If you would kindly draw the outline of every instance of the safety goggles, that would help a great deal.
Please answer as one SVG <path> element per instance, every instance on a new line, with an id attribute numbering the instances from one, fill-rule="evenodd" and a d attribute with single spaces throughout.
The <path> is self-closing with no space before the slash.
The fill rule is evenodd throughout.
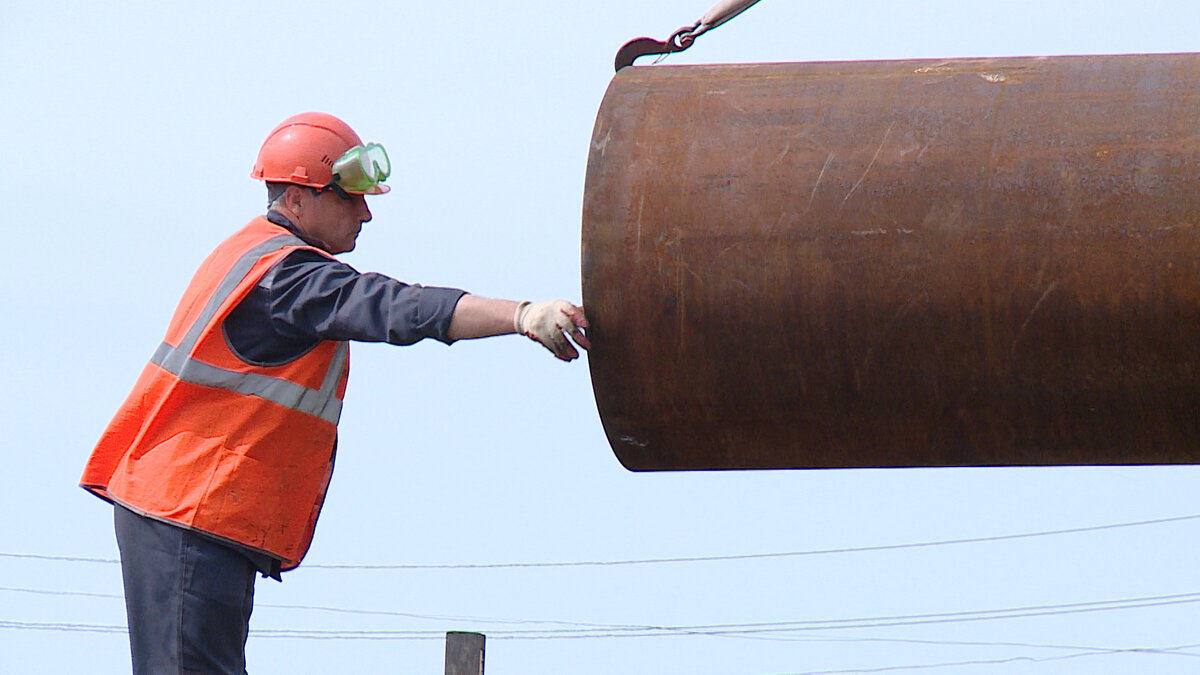
<path id="1" fill-rule="evenodd" d="M 390 176 L 390 162 L 384 147 L 376 143 L 369 143 L 351 148 L 335 161 L 332 168 L 333 174 L 332 186 L 349 193 L 362 194 L 377 194 L 388 191 L 387 186 L 380 185 Z"/>

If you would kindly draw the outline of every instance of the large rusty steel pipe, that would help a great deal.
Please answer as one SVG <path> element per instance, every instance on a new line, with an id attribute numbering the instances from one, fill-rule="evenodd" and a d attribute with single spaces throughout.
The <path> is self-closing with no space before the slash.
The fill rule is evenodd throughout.
<path id="1" fill-rule="evenodd" d="M 597 116 L 588 164 L 583 214 L 583 297 L 592 325 L 591 375 L 602 424 L 620 463 L 633 470 L 1195 463 L 1200 453 L 1200 54 L 626 68 L 614 77 Z"/>

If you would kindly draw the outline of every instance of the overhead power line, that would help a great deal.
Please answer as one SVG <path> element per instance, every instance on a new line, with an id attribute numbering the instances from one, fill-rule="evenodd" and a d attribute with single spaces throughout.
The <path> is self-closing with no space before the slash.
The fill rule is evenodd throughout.
<path id="1" fill-rule="evenodd" d="M 600 627 L 614 627 L 607 624 L 600 624 L 551 620 L 515 619 L 495 618 L 472 616 L 452 616 L 421 614 L 391 610 L 361 609 L 313 605 L 293 604 L 255 603 L 256 609 L 275 609 L 324 612 L 329 613 L 374 616 L 445 622 L 485 624 L 522 625 L 550 625 Z M 122 594 L 0 586 L 0 592 L 5 592 L 52 596 L 81 597 L 123 601 L 125 597 Z"/>
<path id="2" fill-rule="evenodd" d="M 855 637 L 831 635 L 799 637 L 715 635 L 719 637 L 736 637 L 777 641 L 884 643 L 936 646 L 975 647 L 994 647 L 1061 650 L 1076 652 L 1104 653 L 1115 651 L 1137 651 L 1149 653 L 1176 653 L 1182 650 L 1196 648 L 1200 645 L 1188 645 L 1163 649 L 1141 648 L 1135 650 L 1074 644 L 1068 645 L 1024 642 L 947 640 L 883 637 Z M 572 621 L 426 615 L 388 610 L 359 609 L 305 605 L 262 603 L 259 608 L 314 611 L 350 614 L 382 616 L 462 623 L 520 625 L 551 625 L 613 630 L 653 630 L 651 626 L 601 624 Z M 90 624 L 23 624 L 19 622 L 7 622 L 15 625 L 9 627 L 30 629 L 99 632 L 124 632 L 124 627 L 112 625 L 99 626 Z M 58 596 L 71 596 L 123 600 L 123 595 L 78 591 L 7 587 L 0 587 L 0 592 L 14 592 Z M 419 639 L 433 639 L 434 633 L 428 632 Z M 1156 597 L 1186 597 L 1198 593 Z M 1149 598 L 1132 598 L 1124 601 L 1141 601 Z M 294 634 L 296 629 L 280 629 Z M 937 666 L 914 666 L 918 668 Z"/>
<path id="3" fill-rule="evenodd" d="M 1019 656 L 1005 658 L 981 660 L 968 660 L 927 664 L 897 665 L 879 667 L 810 671 L 791 673 L 785 675 L 845 675 L 858 674 L 867 675 L 871 674 L 982 665 L 1000 665 L 1019 662 L 1034 663 L 1069 660 L 1079 658 L 1095 656 L 1108 656 L 1122 654 L 1156 654 L 1200 657 L 1200 655 L 1187 652 L 1200 646 L 1195 644 L 1155 649 L 1137 648 L 1121 648 L 1081 651 L 1071 654 L 1041 657 Z"/>
<path id="4" fill-rule="evenodd" d="M 1023 655 L 1004 658 L 967 660 L 926 664 L 894 665 L 876 667 L 796 672 L 788 675 L 837 675 L 864 674 L 924 670 L 977 665 L 998 665 L 1020 662 L 1036 663 L 1069 660 L 1078 658 L 1127 654 L 1150 655 L 1164 655 L 1200 658 L 1200 654 L 1190 650 L 1200 649 L 1200 643 L 1170 647 L 1103 648 L 1091 647 L 1077 647 L 1073 653 L 1042 657 Z M 312 631 L 281 629 L 251 630 L 256 638 L 324 641 L 333 640 L 398 640 L 423 641 L 444 640 L 445 633 L 441 631 L 432 632 L 412 631 L 407 632 L 339 631 Z M 127 632 L 126 626 L 59 622 L 34 622 L 0 621 L 0 629 L 122 634 Z M 1024 645 L 1037 648 L 1072 649 L 1071 647 L 1051 645 Z M 664 633 L 662 635 L 691 635 L 695 633 Z M 603 636 L 608 637 L 647 637 L 643 636 Z M 1008 646 L 998 643 L 990 646 Z"/>
<path id="5" fill-rule="evenodd" d="M 105 558 L 85 557 L 22 553 L 0 552 L 0 557 L 58 562 L 88 563 L 103 564 L 120 564 L 118 559 Z"/>
<path id="6" fill-rule="evenodd" d="M 105 625 L 59 622 L 28 622 L 0 620 L 0 630 L 5 629 L 63 632 L 123 633 L 127 632 L 126 626 L 112 625 Z"/>
<path id="7" fill-rule="evenodd" d="M 616 560 L 430 564 L 333 564 L 311 563 L 303 565 L 307 569 L 353 570 L 448 570 L 471 569 L 549 568 L 640 565 L 732 561 L 873 552 L 995 542 L 1086 533 L 1125 528 L 1149 526 L 1200 520 L 1200 513 L 1166 518 L 1002 535 L 854 547 L 743 554 L 649 558 Z M 0 552 L 0 558 L 25 559 L 58 562 L 108 564 L 120 564 L 118 559 L 72 556 L 65 556 L 25 553 Z"/>
<path id="8" fill-rule="evenodd" d="M 710 556 L 653 558 L 603 561 L 479 563 L 455 564 L 394 564 L 390 565 L 348 564 L 312 564 L 308 567 L 324 569 L 374 570 L 478 569 L 561 567 L 611 566 L 730 561 L 871 552 L 955 545 L 994 542 L 1092 532 L 1116 529 L 1166 524 L 1200 519 L 1200 514 L 1189 515 L 1150 520 L 1014 534 L 897 544 L 765 553 Z"/>
<path id="9" fill-rule="evenodd" d="M 1200 592 L 1108 600 L 949 612 L 852 618 L 672 626 L 572 624 L 578 628 L 544 628 L 488 630 L 489 639 L 525 640 L 638 638 L 690 636 L 745 637 L 771 636 L 778 640 L 811 638 L 796 637 L 817 631 L 896 627 L 1028 618 L 1162 607 L 1200 602 Z M 444 630 L 354 630 L 332 629 L 252 629 L 251 634 L 262 638 L 329 640 L 414 640 L 437 639 L 444 635 Z M 124 626 L 69 623 L 0 621 L 0 629 L 102 632 L 124 632 Z M 106 594 L 0 588 L 9 591 L 112 597 Z M 495 621 L 507 623 L 532 623 L 563 625 L 559 622 L 505 619 Z M 1062 649 L 1095 649 L 1088 647 L 1067 647 Z M 335 608 L 327 608 L 336 611 L 354 611 Z"/>

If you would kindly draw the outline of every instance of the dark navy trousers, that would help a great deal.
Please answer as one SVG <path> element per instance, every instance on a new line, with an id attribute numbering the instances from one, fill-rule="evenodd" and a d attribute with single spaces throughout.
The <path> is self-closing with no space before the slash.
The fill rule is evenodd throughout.
<path id="1" fill-rule="evenodd" d="M 115 507 L 115 528 L 121 559 L 134 675 L 185 675 L 196 674 L 246 675 L 245 651 L 257 569 L 241 552 L 191 531 L 136 514 L 120 505 Z"/>

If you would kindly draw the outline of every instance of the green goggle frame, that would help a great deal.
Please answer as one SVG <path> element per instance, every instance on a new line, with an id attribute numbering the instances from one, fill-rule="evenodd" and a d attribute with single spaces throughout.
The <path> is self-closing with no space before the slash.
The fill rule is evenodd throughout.
<path id="1" fill-rule="evenodd" d="M 333 184 L 350 193 L 372 193 L 378 191 L 378 186 L 386 180 L 390 174 L 391 168 L 388 156 L 382 145 L 374 143 L 352 147 L 335 161 L 332 168 L 333 174 Z"/>

